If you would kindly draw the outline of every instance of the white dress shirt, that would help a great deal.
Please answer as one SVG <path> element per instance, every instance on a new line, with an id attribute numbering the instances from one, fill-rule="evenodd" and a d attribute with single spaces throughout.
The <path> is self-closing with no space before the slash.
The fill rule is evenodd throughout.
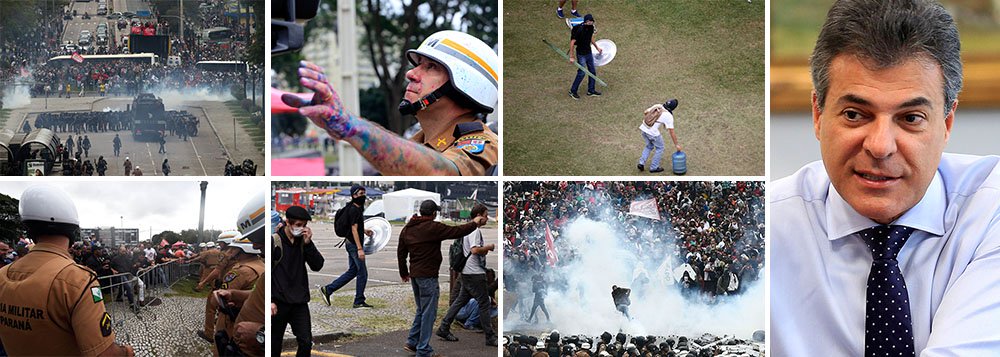
<path id="1" fill-rule="evenodd" d="M 917 229 L 905 243 L 897 257 L 908 291 L 916 352 L 920 356 L 1000 356 L 1000 252 L 1000 157 L 944 154 L 936 174 L 923 198 L 912 208 L 891 224 L 913 227 Z M 770 334 L 772 356 L 862 356 L 864 352 L 866 292 L 867 277 L 873 260 L 871 252 L 856 232 L 879 224 L 856 212 L 834 189 L 821 162 L 813 162 L 792 175 L 771 183 L 770 208 Z"/>

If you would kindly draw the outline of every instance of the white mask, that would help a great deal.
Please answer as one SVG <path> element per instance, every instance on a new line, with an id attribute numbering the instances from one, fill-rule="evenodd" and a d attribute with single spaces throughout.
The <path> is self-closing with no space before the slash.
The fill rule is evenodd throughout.
<path id="1" fill-rule="evenodd" d="M 293 227 L 292 229 L 291 227 L 292 234 L 293 236 L 298 237 L 303 235 L 304 231 L 304 227 L 302 228 L 297 228 Z"/>

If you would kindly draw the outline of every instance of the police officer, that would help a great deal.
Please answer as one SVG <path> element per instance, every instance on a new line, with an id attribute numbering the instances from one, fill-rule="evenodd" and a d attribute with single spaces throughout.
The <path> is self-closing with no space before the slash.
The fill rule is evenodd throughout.
<path id="1" fill-rule="evenodd" d="M 68 252 L 69 245 L 79 238 L 80 232 L 78 215 L 74 204 L 62 190 L 49 186 L 33 186 L 23 192 L 19 206 L 19 212 L 28 236 L 37 242 L 34 248 L 22 258 L 0 270 L 0 301 L 4 308 L 0 310 L 0 337 L 8 354 L 13 355 L 134 356 L 131 346 L 116 345 L 111 319 L 105 309 L 104 300 L 95 272 L 85 267 L 75 264 Z"/>
<path id="2" fill-rule="evenodd" d="M 264 273 L 264 262 L 259 255 L 262 251 L 254 248 L 252 242 L 246 237 L 242 237 L 234 242 L 230 247 L 240 250 L 234 260 L 236 262 L 231 270 L 223 277 L 221 289 L 226 290 L 251 290 L 258 277 Z M 234 321 L 224 314 L 218 314 L 215 326 L 216 334 L 220 331 L 226 331 L 228 336 L 232 336 L 232 328 Z"/>
<path id="3" fill-rule="evenodd" d="M 481 175 L 492 173 L 497 162 L 498 138 L 480 119 L 480 115 L 492 113 L 497 102 L 499 58 L 487 44 L 472 36 L 458 31 L 442 31 L 429 36 L 417 49 L 407 51 L 406 56 L 415 67 L 407 72 L 406 77 L 409 83 L 398 111 L 404 115 L 415 115 L 422 129 L 409 141 L 347 111 L 327 80 L 322 68 L 307 62 L 302 62 L 299 72 L 301 84 L 315 92 L 311 103 L 293 95 L 283 95 L 282 100 L 289 106 L 300 108 L 299 113 L 310 118 L 315 124 L 323 128 L 334 138 L 347 141 L 378 170 L 386 175 Z"/>
<path id="4" fill-rule="evenodd" d="M 195 289 L 197 291 L 203 289 L 206 284 L 211 283 L 213 291 L 221 287 L 221 281 L 219 280 L 226 272 L 230 271 L 236 261 L 235 257 L 240 250 L 230 245 L 240 236 L 239 231 L 225 231 L 219 235 L 218 243 L 220 244 L 222 253 L 220 261 L 213 271 L 201 280 Z M 215 343 L 214 336 L 216 321 L 216 313 L 218 309 L 217 300 L 210 294 L 206 299 L 204 323 L 203 329 L 196 332 L 199 337 L 210 343 Z"/>
<path id="5" fill-rule="evenodd" d="M 216 340 L 224 344 L 218 347 L 223 355 L 231 354 L 237 350 L 245 356 L 264 356 L 264 291 L 266 287 L 264 277 L 263 270 L 260 270 L 255 281 L 251 282 L 252 290 L 247 289 L 237 290 L 218 290 L 214 293 L 234 307 L 239 309 L 238 315 L 234 322 L 228 325 L 223 338 L 228 338 L 228 344 L 224 339 Z M 251 242 L 253 249 L 263 256 L 265 233 L 263 216 L 266 211 L 266 199 L 261 195 L 249 201 L 241 211 L 237 223 L 240 228 L 240 233 L 246 240 Z M 263 260 L 259 260 L 263 269 Z M 246 274 L 243 279 L 250 278 Z"/>
<path id="6" fill-rule="evenodd" d="M 222 252 L 216 248 L 215 242 L 209 242 L 205 243 L 198 245 L 204 248 L 204 249 L 198 256 L 190 261 L 192 263 L 197 262 L 201 264 L 202 268 L 200 274 L 199 282 L 205 279 L 219 264 L 222 259 Z M 196 286 L 195 291 L 200 290 L 200 288 Z"/>

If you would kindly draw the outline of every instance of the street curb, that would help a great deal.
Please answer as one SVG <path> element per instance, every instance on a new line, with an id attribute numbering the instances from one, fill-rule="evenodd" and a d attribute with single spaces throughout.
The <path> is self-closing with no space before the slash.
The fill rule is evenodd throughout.
<path id="1" fill-rule="evenodd" d="M 200 109 L 203 113 L 211 128 L 214 134 L 221 144 L 226 156 L 230 160 L 235 159 L 231 155 L 218 132 L 215 127 L 213 121 L 203 106 L 191 106 L 187 106 L 191 108 L 196 108 Z"/>
<path id="2" fill-rule="evenodd" d="M 345 332 L 336 332 L 332 333 L 319 335 L 313 335 L 313 344 L 322 344 L 334 342 L 352 337 L 355 335 Z M 293 338 L 284 338 L 282 344 L 282 351 L 287 349 L 294 350 L 297 346 L 297 341 Z"/>

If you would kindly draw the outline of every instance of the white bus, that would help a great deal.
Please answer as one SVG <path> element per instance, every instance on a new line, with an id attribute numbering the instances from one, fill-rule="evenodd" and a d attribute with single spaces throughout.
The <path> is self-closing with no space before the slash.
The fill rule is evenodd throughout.
<path id="1" fill-rule="evenodd" d="M 159 56 L 149 53 L 142 53 L 138 54 L 106 55 L 80 55 L 83 59 L 83 63 L 92 62 L 111 62 L 121 60 L 126 60 L 127 62 L 149 64 L 156 64 Z M 74 65 L 78 63 L 73 59 L 71 55 L 60 55 L 52 58 L 48 60 L 49 63 L 54 64 Z"/>

